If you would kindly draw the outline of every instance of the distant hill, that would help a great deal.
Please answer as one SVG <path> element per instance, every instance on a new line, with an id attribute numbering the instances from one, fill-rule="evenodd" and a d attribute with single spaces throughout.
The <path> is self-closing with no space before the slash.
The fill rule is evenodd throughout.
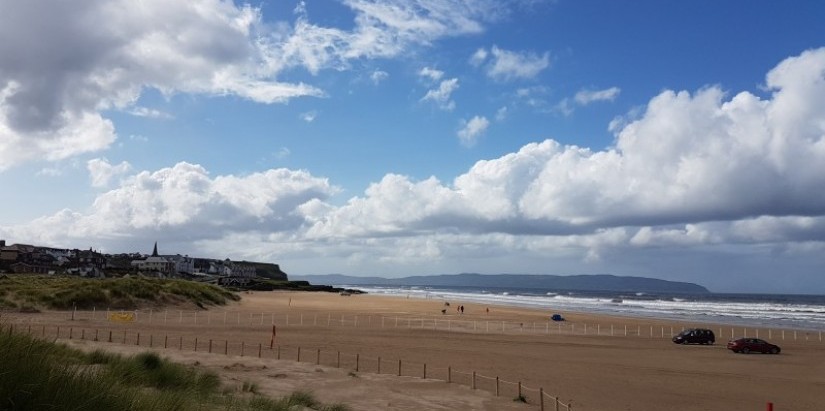
<path id="1" fill-rule="evenodd" d="M 704 287 L 693 283 L 670 281 L 645 277 L 619 276 L 606 274 L 590 275 L 572 275 L 568 276 L 552 275 L 499 274 L 489 275 L 470 273 L 448 275 L 413 276 L 400 278 L 360 277 L 336 274 L 322 275 L 290 275 L 292 280 L 305 280 L 315 284 L 342 285 L 418 286 L 466 286 L 500 288 L 531 288 L 553 290 L 640 292 L 657 293 L 701 294 L 710 292 Z"/>

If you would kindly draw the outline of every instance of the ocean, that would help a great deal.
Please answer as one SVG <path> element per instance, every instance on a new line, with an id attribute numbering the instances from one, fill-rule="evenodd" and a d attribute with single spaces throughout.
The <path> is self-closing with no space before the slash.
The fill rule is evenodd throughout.
<path id="1" fill-rule="evenodd" d="M 556 313 L 576 312 L 675 320 L 695 323 L 794 329 L 825 331 L 825 295 L 733 294 L 712 293 L 687 295 L 622 292 L 565 291 L 512 288 L 482 288 L 467 286 L 440 286 L 436 287 L 416 286 L 379 286 L 339 284 L 335 286 L 359 290 L 372 294 L 450 301 L 534 308 L 547 311 L 548 315 Z"/>

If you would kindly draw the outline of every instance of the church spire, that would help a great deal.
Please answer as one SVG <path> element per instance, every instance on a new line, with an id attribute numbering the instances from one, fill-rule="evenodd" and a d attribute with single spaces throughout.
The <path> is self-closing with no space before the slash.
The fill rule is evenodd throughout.
<path id="1" fill-rule="evenodd" d="M 159 255 L 158 256 L 157 246 L 157 242 L 155 242 L 154 245 L 154 247 L 152 255 L 154 257 L 158 257 Z"/>

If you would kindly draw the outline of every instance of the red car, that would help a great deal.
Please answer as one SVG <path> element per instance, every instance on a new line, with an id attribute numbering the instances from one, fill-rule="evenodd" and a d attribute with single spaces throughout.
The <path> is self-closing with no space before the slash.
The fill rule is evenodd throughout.
<path id="1" fill-rule="evenodd" d="M 751 352 L 759 352 L 764 353 L 777 354 L 781 351 L 780 347 L 763 340 L 755 338 L 739 338 L 741 339 L 731 340 L 727 343 L 727 348 L 736 353 L 740 353 L 747 354 Z"/>

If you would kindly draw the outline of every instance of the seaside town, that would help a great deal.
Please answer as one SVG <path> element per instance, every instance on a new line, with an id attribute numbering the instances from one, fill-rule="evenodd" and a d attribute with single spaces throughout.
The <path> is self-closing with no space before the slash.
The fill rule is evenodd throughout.
<path id="1" fill-rule="evenodd" d="M 71 275 L 90 278 L 120 277 L 128 275 L 139 275 L 147 277 L 187 279 L 227 286 L 246 286 L 257 276 L 280 280 L 287 280 L 287 274 L 283 272 L 277 264 L 193 257 L 179 254 L 159 254 L 157 241 L 150 254 L 134 253 L 106 254 L 95 250 L 65 249 L 24 244 L 6 244 L 6 240 L 0 240 L 0 273 L 55 275 Z"/>

